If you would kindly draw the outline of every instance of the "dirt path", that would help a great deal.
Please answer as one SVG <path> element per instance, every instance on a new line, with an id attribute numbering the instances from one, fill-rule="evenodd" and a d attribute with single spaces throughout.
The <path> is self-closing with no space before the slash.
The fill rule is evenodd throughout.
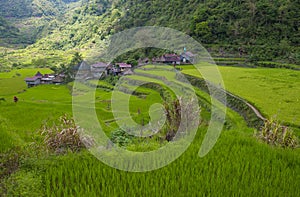
<path id="1" fill-rule="evenodd" d="M 224 90 L 226 94 L 227 94 L 243 102 L 248 106 L 250 107 L 252 111 L 256 114 L 257 117 L 264 121 L 267 119 L 260 113 L 260 112 L 256 107 L 249 103 L 244 99 L 235 95 L 231 93 L 226 90 Z"/>

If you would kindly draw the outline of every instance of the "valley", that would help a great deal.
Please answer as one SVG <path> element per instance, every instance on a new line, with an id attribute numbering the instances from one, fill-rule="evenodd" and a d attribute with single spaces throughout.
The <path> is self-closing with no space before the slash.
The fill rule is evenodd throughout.
<path id="1" fill-rule="evenodd" d="M 0 0 L 0 196 L 191 196 L 300 196 L 300 49 L 299 23 L 300 5 L 298 1 L 277 0 L 272 2 L 264 0 L 235 1 L 201 0 L 186 1 L 180 0 L 167 1 L 109 0 Z M 121 54 L 109 62 L 104 56 L 114 35 L 128 29 L 143 26 L 168 27 L 184 33 L 203 46 L 200 51 L 208 55 L 200 58 L 181 42 L 172 40 L 172 35 L 164 35 L 164 39 L 183 51 L 172 51 L 166 48 L 143 47 Z M 142 35 L 144 44 L 154 35 Z M 121 45 L 111 47 L 115 49 L 125 47 Z M 219 75 L 221 79 L 213 80 Z"/>

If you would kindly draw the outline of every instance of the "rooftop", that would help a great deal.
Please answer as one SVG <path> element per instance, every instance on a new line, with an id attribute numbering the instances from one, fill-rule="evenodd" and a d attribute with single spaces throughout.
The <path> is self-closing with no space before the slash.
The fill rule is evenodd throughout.
<path id="1" fill-rule="evenodd" d="M 133 66 L 131 64 L 123 63 L 117 63 L 115 64 L 120 66 L 120 68 L 130 68 Z"/>
<path id="2" fill-rule="evenodd" d="M 33 77 L 29 77 L 24 80 L 26 81 L 35 81 L 40 78 L 39 76 L 35 76 Z"/>
<path id="3" fill-rule="evenodd" d="M 105 68 L 109 65 L 106 63 L 102 62 L 98 62 L 98 63 L 91 65 L 91 67 L 96 68 L 103 68 L 104 67 Z"/>

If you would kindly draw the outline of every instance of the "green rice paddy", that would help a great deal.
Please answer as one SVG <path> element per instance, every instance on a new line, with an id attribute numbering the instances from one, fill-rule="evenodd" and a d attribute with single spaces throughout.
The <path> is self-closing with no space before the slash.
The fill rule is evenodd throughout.
<path id="1" fill-rule="evenodd" d="M 41 140 L 37 132 L 44 122 L 50 122 L 54 121 L 63 114 L 72 114 L 72 98 L 69 86 L 44 85 L 28 89 L 23 81 L 25 77 L 35 74 L 37 70 L 17 70 L 22 76 L 15 76 L 15 70 L 11 73 L 0 73 L 0 96 L 7 100 L 0 102 L 0 153 L 4 153 L 15 147 L 19 147 L 26 152 L 20 159 L 20 167 L 8 177 L 1 178 L 0 187 L 0 196 L 147 196 L 300 196 L 300 149 L 282 149 L 269 146 L 257 140 L 254 136 L 254 129 L 247 127 L 245 122 L 238 114 L 231 110 L 227 110 L 226 124 L 214 148 L 203 158 L 198 157 L 198 152 L 207 129 L 210 113 L 202 107 L 202 120 L 195 139 L 186 152 L 171 164 L 155 171 L 139 173 L 121 171 L 110 167 L 98 160 L 87 151 L 57 155 L 40 151 L 34 148 L 34 142 Z M 281 120 L 294 123 L 299 125 L 300 105 L 297 99 L 299 95 L 299 72 L 290 70 L 274 69 L 258 69 L 219 67 L 224 79 L 226 89 L 231 92 L 246 99 L 257 107 L 268 116 L 277 115 Z M 95 105 L 98 118 L 107 134 L 118 127 L 114 120 L 109 103 L 111 99 L 111 85 L 104 81 L 90 81 L 91 84 L 98 85 L 95 95 Z M 133 118 L 139 123 L 141 115 L 147 119 L 149 107 L 154 103 L 161 103 L 162 99 L 158 92 L 149 88 L 141 87 L 136 90 L 146 96 L 135 95 L 130 96 L 130 111 Z M 151 148 L 156 145 L 151 141 L 136 147 L 130 147 L 134 150 Z M 166 71 L 151 71 L 151 74 L 162 75 L 171 80 L 174 75 Z M 199 99 L 208 100 L 208 95 L 196 89 Z M 133 80 L 150 80 L 143 76 L 129 76 Z M 183 72 L 189 74 L 194 74 L 192 67 L 184 67 Z M 85 94 L 88 84 L 79 87 L 81 92 Z M 19 102 L 14 104 L 11 96 L 18 95 Z M 136 113 L 140 108 L 141 114 Z"/>
<path id="2" fill-rule="evenodd" d="M 228 67 L 220 67 L 219 68 L 223 78 L 226 90 L 245 99 L 255 105 L 262 113 L 268 117 L 273 117 L 273 116 L 282 121 L 295 124 L 300 126 L 300 72 L 292 70 L 284 69 L 260 68 L 250 68 Z M 183 66 L 183 73 L 200 76 L 198 72 L 192 66 L 186 67 Z M 204 66 L 199 70 L 209 70 L 210 66 Z"/>

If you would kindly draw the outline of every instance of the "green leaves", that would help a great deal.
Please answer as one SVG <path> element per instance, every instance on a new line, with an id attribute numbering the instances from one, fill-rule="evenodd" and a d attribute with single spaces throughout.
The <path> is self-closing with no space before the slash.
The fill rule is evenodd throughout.
<path id="1" fill-rule="evenodd" d="M 118 145 L 122 147 L 129 145 L 132 141 L 133 137 L 134 136 L 130 135 L 125 131 L 121 129 L 118 129 L 114 131 L 111 134 L 111 139 L 113 143 Z"/>
<path id="2" fill-rule="evenodd" d="M 289 127 L 281 125 L 279 122 L 273 119 L 269 119 L 271 120 L 266 120 L 264 125 L 261 129 L 257 134 L 257 137 L 268 144 L 285 148 L 297 148 L 299 143 L 298 140 L 297 136 L 293 134 L 293 132 Z"/>

